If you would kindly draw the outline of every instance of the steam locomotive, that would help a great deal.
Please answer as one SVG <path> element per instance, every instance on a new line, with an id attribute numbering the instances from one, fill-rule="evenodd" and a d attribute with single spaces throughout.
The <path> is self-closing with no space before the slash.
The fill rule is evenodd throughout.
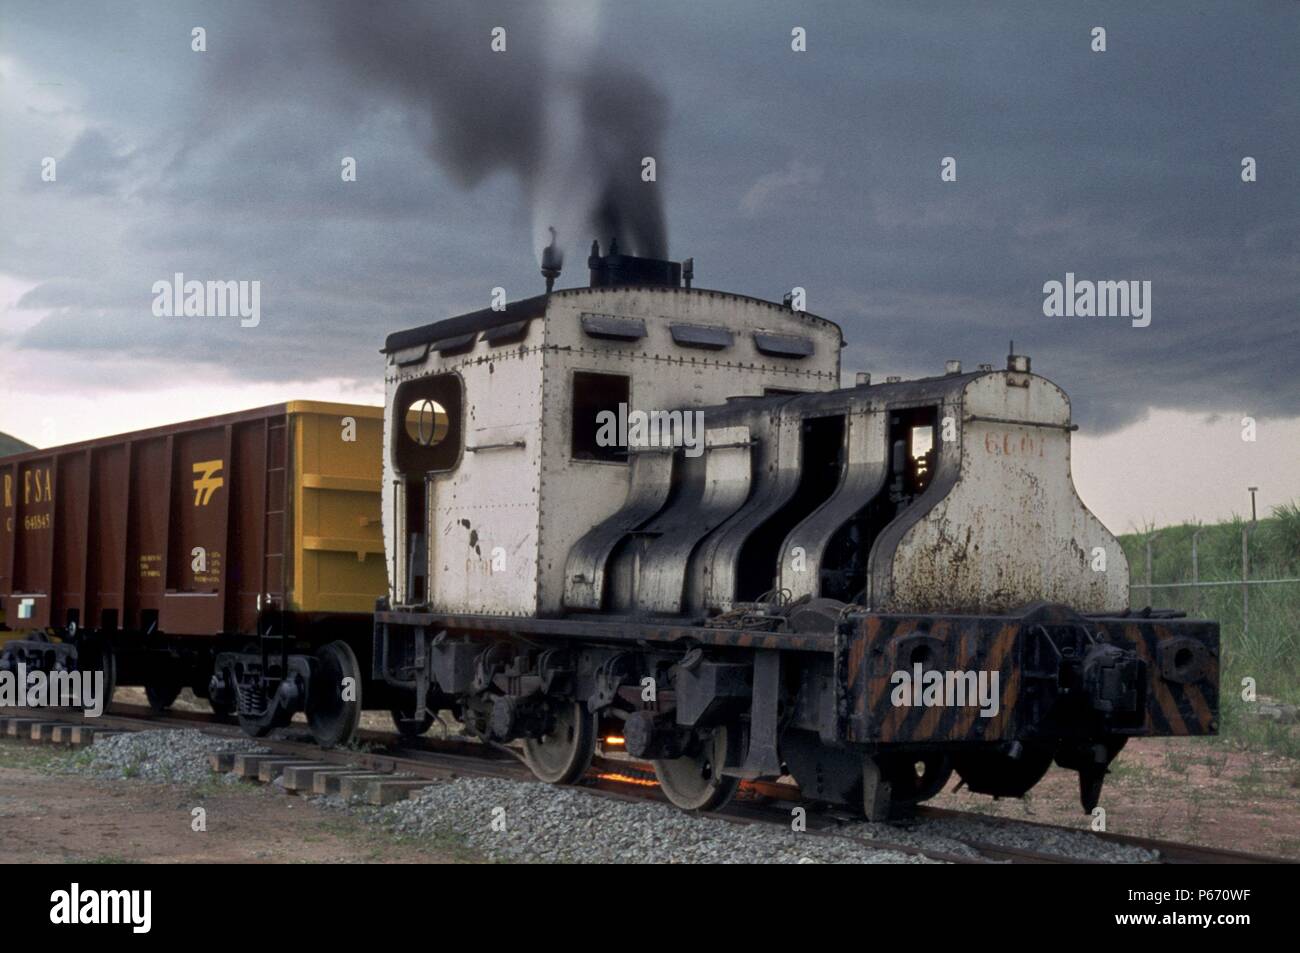
<path id="1" fill-rule="evenodd" d="M 621 736 L 629 756 L 651 762 L 666 797 L 687 811 L 720 807 L 744 780 L 793 777 L 805 797 L 886 818 L 936 794 L 955 772 L 974 793 L 1023 797 L 1055 762 L 1078 773 L 1083 809 L 1096 806 L 1108 767 L 1130 736 L 1213 734 L 1218 712 L 1218 624 L 1129 607 L 1128 566 L 1119 543 L 1077 497 L 1070 472 L 1071 407 L 1065 394 L 1013 352 L 1002 369 L 949 362 L 941 376 L 840 385 L 841 328 L 796 306 L 692 287 L 694 265 L 591 249 L 589 287 L 553 290 L 558 263 L 544 260 L 547 293 L 392 334 L 385 340 L 386 398 L 382 422 L 335 405 L 289 406 L 209 422 L 192 436 L 148 434 L 125 439 L 121 476 L 132 484 L 145 447 L 161 480 L 156 508 L 138 488 L 121 491 L 124 516 L 112 516 L 112 479 L 80 503 L 50 502 L 51 522 L 89 555 L 66 561 L 29 541 L 30 503 L 6 499 L 8 538 L 0 534 L 0 606 L 19 633 L 0 647 L 0 665 L 109 666 L 164 707 L 186 683 L 259 735 L 303 712 L 322 745 L 347 741 L 363 708 L 389 709 L 403 734 L 419 734 L 442 709 L 452 711 L 472 736 L 516 747 L 540 780 L 573 783 L 589 768 L 598 739 Z M 203 522 L 191 507 L 190 466 L 211 488 L 225 459 L 231 478 L 212 494 L 226 519 Z M 52 452 L 36 451 L 0 465 L 17 485 Z M 367 440 L 346 444 L 321 437 L 339 420 L 360 423 Z M 61 485 L 77 486 L 78 453 L 62 453 L 55 465 Z M 224 566 L 191 571 L 194 547 L 224 554 Z M 138 520 L 159 537 L 156 558 L 140 550 Z M 39 592 L 31 567 L 67 565 Z M 94 468 L 113 449 L 86 446 L 86 467 Z"/>
<path id="2" fill-rule="evenodd" d="M 589 287 L 557 291 L 388 336 L 382 517 L 391 593 L 376 612 L 371 677 L 410 696 L 413 728 L 431 711 L 453 708 L 471 733 L 500 742 L 518 740 L 535 775 L 548 782 L 570 782 L 587 770 L 597 737 L 621 735 L 631 756 L 651 761 L 666 796 L 687 810 L 717 808 L 746 780 L 792 776 L 805 796 L 885 817 L 938 793 L 954 771 L 971 791 L 1010 798 L 1025 795 L 1054 762 L 1078 772 L 1083 809 L 1095 807 L 1110 762 L 1132 735 L 1207 734 L 1217 730 L 1218 625 L 1129 607 L 1128 566 L 1120 544 L 1079 500 L 1070 475 L 1070 407 L 1066 395 L 1013 352 L 1001 370 L 948 363 L 942 376 L 840 386 L 841 329 L 793 306 L 692 287 L 694 264 L 640 258 L 592 247 Z"/>

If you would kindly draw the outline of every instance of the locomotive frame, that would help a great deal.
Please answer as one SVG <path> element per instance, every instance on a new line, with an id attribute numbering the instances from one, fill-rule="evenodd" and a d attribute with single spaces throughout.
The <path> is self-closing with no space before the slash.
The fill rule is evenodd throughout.
<path id="1" fill-rule="evenodd" d="M 723 804 L 741 780 L 792 775 L 807 798 L 854 806 L 875 819 L 903 811 L 939 791 L 954 770 L 973 792 L 1021 797 L 1054 762 L 1078 772 L 1084 810 L 1095 807 L 1110 762 L 1134 735 L 1211 733 L 1217 730 L 1218 625 L 1127 608 L 1127 564 L 1117 542 L 1079 501 L 1069 476 L 1069 406 L 1060 390 L 1030 372 L 1029 358 L 1011 353 L 1006 370 L 963 373 L 954 361 L 940 377 L 838 388 L 840 335 L 834 325 L 789 307 L 691 288 L 677 265 L 592 250 L 590 285 L 390 335 L 384 490 L 392 592 L 376 611 L 372 678 L 407 693 L 413 710 L 452 709 L 471 733 L 491 742 L 522 741 L 527 763 L 543 781 L 572 781 L 586 771 L 598 736 L 621 735 L 631 756 L 652 761 L 668 799 L 687 810 Z M 580 460 L 582 418 L 636 396 L 637 406 L 700 410 L 708 421 L 701 460 L 678 448 L 627 445 L 620 459 Z M 996 673 L 1001 690 L 993 718 L 961 706 L 908 708 L 892 703 L 891 678 L 910 670 Z M 437 466 L 411 473 L 408 417 L 427 400 L 451 417 Z M 507 549 L 523 556 L 498 579 L 488 551 L 503 537 L 497 510 L 533 525 Z M 628 377 L 598 400 L 579 394 L 579 373 Z M 931 451 L 913 454 L 907 437 L 914 427 L 929 431 Z M 784 561 L 795 543 L 811 565 L 796 573 Z"/>

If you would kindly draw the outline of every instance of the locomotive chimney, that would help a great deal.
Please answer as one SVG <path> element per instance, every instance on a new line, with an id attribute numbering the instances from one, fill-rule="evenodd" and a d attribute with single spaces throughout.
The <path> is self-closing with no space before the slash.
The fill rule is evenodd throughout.
<path id="1" fill-rule="evenodd" d="M 609 243 L 607 255 L 601 256 L 598 239 L 593 241 L 588 262 L 590 273 L 590 286 L 594 288 L 627 285 L 653 285 L 681 287 L 684 271 L 688 282 L 693 276 L 693 258 L 685 264 L 667 260 L 620 254 L 617 241 L 613 239 Z"/>
<path id="2" fill-rule="evenodd" d="M 562 250 L 557 246 L 555 227 L 548 227 L 551 237 L 551 242 L 542 252 L 541 273 L 546 280 L 546 293 L 553 291 L 554 282 L 561 272 L 563 260 Z"/>

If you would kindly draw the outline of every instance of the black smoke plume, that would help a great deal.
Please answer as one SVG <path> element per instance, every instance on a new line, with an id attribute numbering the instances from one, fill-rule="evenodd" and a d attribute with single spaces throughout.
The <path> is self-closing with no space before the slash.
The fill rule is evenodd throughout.
<path id="1" fill-rule="evenodd" d="M 249 88 L 269 61 L 281 69 L 311 70 L 322 55 L 326 71 L 344 66 L 355 88 L 347 105 L 399 103 L 419 126 L 428 120 L 428 154 L 460 185 L 468 189 L 499 170 L 516 176 L 532 206 L 539 253 L 549 225 L 560 226 L 560 244 L 578 248 L 595 236 L 603 243 L 615 237 L 624 252 L 660 257 L 667 255 L 667 236 L 660 186 L 640 179 L 643 156 L 659 158 L 668 109 L 663 96 L 650 81 L 622 64 L 602 62 L 591 41 L 601 13 L 599 3 L 447 3 L 412 0 L 372 3 L 349 0 L 322 0 L 310 3 L 275 4 L 268 14 L 287 41 L 245 50 L 225 78 L 228 86 Z M 494 52 L 490 45 L 496 28 L 505 29 L 505 52 Z M 576 33 L 552 18 L 590 18 Z"/>

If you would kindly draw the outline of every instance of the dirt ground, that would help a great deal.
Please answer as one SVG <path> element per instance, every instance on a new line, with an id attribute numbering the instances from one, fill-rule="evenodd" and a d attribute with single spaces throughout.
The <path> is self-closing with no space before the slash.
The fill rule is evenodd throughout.
<path id="1" fill-rule="evenodd" d="M 273 795 L 247 784 L 225 784 L 217 780 L 197 786 L 152 783 L 135 780 L 96 780 L 83 775 L 53 773 L 68 754 L 7 739 L 0 742 L 0 862 L 7 863 L 409 863 L 468 863 L 479 859 L 461 845 L 432 848 L 397 839 L 379 829 L 340 812 L 318 807 L 293 795 Z M 194 832 L 191 828 L 195 806 L 206 810 L 206 832 Z"/>
<path id="2" fill-rule="evenodd" d="M 43 773 L 52 758 L 66 757 L 48 749 L 0 741 L 0 862 L 60 861 L 391 862 L 476 861 L 480 859 L 454 843 L 439 851 L 401 842 L 352 818 L 290 796 L 272 797 L 247 785 L 208 784 L 195 789 L 133 781 L 107 781 Z M 1198 738 L 1163 738 L 1131 740 L 1114 764 L 1101 799 L 1107 831 L 1300 859 L 1300 762 L 1267 750 L 1248 750 L 1221 740 Z M 931 805 L 1087 829 L 1091 819 L 1080 811 L 1076 774 L 1054 767 L 1025 800 L 997 800 L 955 789 L 956 778 Z M 208 809 L 208 833 L 190 832 L 190 810 L 197 805 Z M 366 712 L 363 727 L 391 731 L 391 721 L 381 712 Z M 115 701 L 144 704 L 141 689 L 119 689 Z M 185 692 L 175 707 L 206 711 L 208 705 Z"/>
<path id="3" fill-rule="evenodd" d="M 1198 738 L 1161 738 L 1131 740 L 1112 767 L 1099 805 L 1106 810 L 1107 831 L 1255 853 L 1300 858 L 1300 763 L 1268 752 L 1239 750 L 1224 742 Z M 1077 775 L 1054 766 L 1025 800 L 997 800 L 963 791 L 953 793 L 955 782 L 929 803 L 939 807 L 985 813 L 1086 829 L 1090 822 L 1079 805 Z"/>

